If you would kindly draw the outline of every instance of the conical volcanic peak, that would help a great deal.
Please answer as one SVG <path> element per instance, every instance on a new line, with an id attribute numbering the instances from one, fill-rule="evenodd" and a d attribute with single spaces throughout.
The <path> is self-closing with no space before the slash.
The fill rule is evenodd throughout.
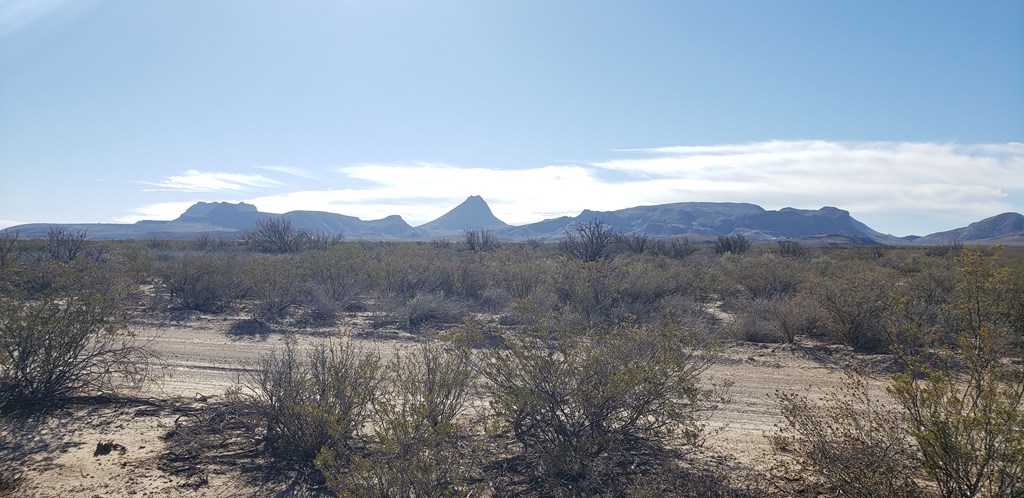
<path id="1" fill-rule="evenodd" d="M 463 202 L 439 218 L 420 226 L 417 228 L 433 231 L 455 231 L 479 229 L 493 229 L 507 227 L 508 225 L 495 217 L 484 199 L 477 195 L 469 197 Z"/>

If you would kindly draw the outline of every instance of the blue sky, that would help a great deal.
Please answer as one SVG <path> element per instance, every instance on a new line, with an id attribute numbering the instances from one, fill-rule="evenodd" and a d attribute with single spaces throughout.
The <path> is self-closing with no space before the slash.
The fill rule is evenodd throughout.
<path id="1" fill-rule="evenodd" d="M 398 1 L 0 0 L 0 227 L 26 222 L 103 222 L 174 218 L 194 201 L 252 201 L 263 211 L 324 210 L 371 219 L 397 213 L 414 225 L 435 218 L 471 194 L 483 195 L 500 219 L 518 224 L 591 209 L 698 200 L 754 202 L 768 208 L 838 206 L 878 230 L 900 235 L 949 229 L 1006 211 L 1024 212 L 1024 1 L 588 1 L 478 0 Z"/>

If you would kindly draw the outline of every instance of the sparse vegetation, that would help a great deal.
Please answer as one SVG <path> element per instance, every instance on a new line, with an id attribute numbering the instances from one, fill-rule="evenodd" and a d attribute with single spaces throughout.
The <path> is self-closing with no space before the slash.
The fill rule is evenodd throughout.
<path id="1" fill-rule="evenodd" d="M 701 442 L 701 417 L 719 401 L 720 392 L 701 386 L 700 377 L 709 364 L 709 356 L 690 338 L 673 329 L 623 325 L 609 328 L 599 335 L 582 336 L 538 330 L 532 334 L 505 337 L 510 349 L 483 351 L 477 358 L 495 425 L 495 437 L 504 442 L 511 455 L 491 464 L 493 478 L 506 493 L 554 496 L 590 496 L 622 493 L 636 477 L 654 472 L 673 457 L 676 444 L 691 445 Z"/>
<path id="2" fill-rule="evenodd" d="M 289 309 L 299 304 L 305 295 L 309 292 L 307 283 L 299 272 L 298 266 L 289 260 L 271 256 L 261 256 L 250 259 L 245 263 L 243 280 L 247 296 L 251 298 L 250 313 L 255 320 L 266 322 L 276 321 L 285 316 Z"/>
<path id="3" fill-rule="evenodd" d="M 748 251 L 751 245 L 750 241 L 743 234 L 734 234 L 727 236 L 718 236 L 715 243 L 715 252 L 718 254 L 724 254 L 728 253 L 735 254 L 742 254 Z"/>
<path id="4" fill-rule="evenodd" d="M 20 233 L 17 231 L 2 231 L 0 234 L 0 268 L 5 267 L 13 258 L 13 251 L 20 237 Z"/>
<path id="5" fill-rule="evenodd" d="M 48 227 L 46 242 L 46 251 L 49 257 L 55 260 L 62 261 L 72 261 L 76 259 L 86 245 L 87 231 L 72 229 L 56 225 Z"/>
<path id="6" fill-rule="evenodd" d="M 372 402 L 374 430 L 361 453 L 353 454 L 329 444 L 322 449 L 316 460 L 317 467 L 325 474 L 329 487 L 340 495 L 380 497 L 407 496 L 450 497 L 472 495 L 474 480 L 479 480 L 479 445 L 469 426 L 459 418 L 464 415 L 472 394 L 474 375 L 465 352 L 440 346 L 424 346 L 413 352 L 398 355 L 386 366 L 387 378 Z"/>
<path id="7" fill-rule="evenodd" d="M 295 228 L 291 220 L 284 218 L 276 218 L 268 217 L 257 220 L 254 227 L 246 231 L 242 236 L 243 241 L 255 250 L 261 252 L 280 254 L 299 252 L 306 250 L 327 250 L 341 243 L 343 235 L 338 233 L 316 232 Z"/>
<path id="8" fill-rule="evenodd" d="M 895 271 L 854 261 L 841 261 L 818 276 L 811 291 L 822 312 L 822 324 L 835 340 L 864 352 L 882 352 L 889 346 L 889 339 L 881 319 L 886 315 L 897 280 Z"/>
<path id="9" fill-rule="evenodd" d="M 27 407 L 37 408 L 60 403 L 75 395 L 110 393 L 119 385 L 140 383 L 146 376 L 147 355 L 145 350 L 136 344 L 128 326 L 128 318 L 124 305 L 124 294 L 129 289 L 113 287 L 99 288 L 93 272 L 97 271 L 94 266 L 55 262 L 51 269 L 55 274 L 53 284 L 44 291 L 30 296 L 18 290 L 5 291 L 0 298 L 0 404 L 5 404 L 7 409 Z"/>
<path id="10" fill-rule="evenodd" d="M 925 248 L 835 248 L 753 243 L 737 252 L 683 238 L 621 237 L 597 219 L 562 244 L 508 243 L 490 246 L 485 232 L 477 232 L 472 241 L 415 243 L 332 242 L 280 253 L 233 241 L 87 242 L 53 257 L 50 241 L 9 238 L 0 283 L 0 385 L 7 410 L 88 394 L 103 394 L 144 377 L 147 357 L 132 341 L 131 319 L 165 320 L 177 328 L 199 320 L 259 328 L 259 334 L 229 339 L 257 344 L 289 331 L 298 337 L 254 364 L 240 391 L 211 408 L 197 408 L 179 424 L 164 469 L 184 469 L 186 456 L 212 466 L 214 455 L 270 459 L 341 495 L 704 496 L 686 491 L 689 486 L 712 496 L 764 496 L 760 477 L 690 458 L 703 436 L 701 421 L 722 394 L 700 377 L 711 361 L 702 338 L 792 345 L 744 345 L 759 354 L 742 361 L 761 362 L 777 350 L 835 367 L 866 362 L 876 368 L 870 381 L 860 378 L 822 397 L 780 392 L 775 399 L 784 419 L 776 434 L 774 483 L 790 494 L 835 493 L 859 496 L 1012 496 L 1022 493 L 1021 427 L 1024 268 L 1018 249 Z M 414 339 L 425 344 L 395 358 L 328 339 L 352 327 L 356 340 Z M 214 449 L 220 428 L 248 441 Z M 200 487 L 206 473 L 181 470 Z M 886 391 L 883 380 L 893 371 L 900 371 Z M 451 333 L 468 323 L 466 337 Z M 454 335 L 461 348 L 443 345 Z"/>
<path id="11" fill-rule="evenodd" d="M 302 353 L 294 341 L 288 341 L 283 351 L 274 351 L 260 358 L 243 383 L 251 401 L 259 410 L 265 422 L 265 443 L 270 452 L 280 458 L 300 463 L 310 463 L 327 444 L 335 452 L 353 452 L 357 446 L 357 434 L 371 417 L 371 404 L 376 396 L 380 380 L 380 363 L 377 354 L 364 354 L 348 343 L 319 344 Z"/>
<path id="12" fill-rule="evenodd" d="M 464 241 L 468 250 L 476 252 L 481 252 L 494 250 L 497 245 L 496 239 L 491 231 L 487 229 L 479 229 L 475 230 L 466 230 L 464 233 Z"/>
<path id="13" fill-rule="evenodd" d="M 239 296 L 239 286 L 238 264 L 235 258 L 221 255 L 193 254 L 176 256 L 160 265 L 157 271 L 161 281 L 174 305 L 182 309 L 212 312 L 222 310 Z"/>
<path id="14" fill-rule="evenodd" d="M 918 356 L 904 355 L 908 370 L 896 376 L 890 391 L 908 415 L 910 432 L 920 448 L 925 470 L 933 479 L 944 497 L 973 497 L 1020 496 L 1024 491 L 1024 368 L 1020 363 L 1020 350 L 1013 347 L 1011 337 L 1022 332 L 1014 329 L 1008 306 L 1013 298 L 1012 269 L 996 267 L 976 249 L 965 249 L 959 254 L 955 296 L 951 312 L 960 331 L 956 348 L 945 354 L 938 365 L 930 364 Z"/>
<path id="15" fill-rule="evenodd" d="M 837 493 L 861 498 L 922 496 L 924 491 L 916 480 L 919 469 L 916 450 L 907 436 L 904 414 L 894 407 L 886 405 L 870 392 L 868 379 L 861 375 L 849 374 L 842 388 L 827 392 L 821 401 L 814 401 L 808 395 L 792 393 L 776 393 L 775 398 L 784 419 L 771 437 L 778 464 L 774 470 L 778 484 L 788 493 L 814 495 Z"/>
<path id="16" fill-rule="evenodd" d="M 560 244 L 561 249 L 568 257 L 586 262 L 594 262 L 611 256 L 615 244 L 618 238 L 613 228 L 608 225 L 599 217 L 586 222 L 578 221 L 566 228 L 565 235 Z"/>

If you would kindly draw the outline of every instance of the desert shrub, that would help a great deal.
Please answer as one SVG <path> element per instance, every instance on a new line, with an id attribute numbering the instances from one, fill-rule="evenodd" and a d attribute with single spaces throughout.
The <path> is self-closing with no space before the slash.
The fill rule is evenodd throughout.
<path id="1" fill-rule="evenodd" d="M 915 449 L 907 436 L 903 413 L 896 407 L 888 406 L 870 393 L 867 378 L 850 374 L 842 387 L 827 392 L 821 400 L 815 401 L 803 394 L 776 392 L 775 400 L 784 419 L 771 436 L 777 464 L 773 471 L 784 487 L 792 487 L 794 476 L 802 487 L 819 488 L 809 493 L 816 496 L 828 491 L 847 496 L 870 498 L 881 497 L 908 497 L 924 495 L 914 479 L 920 468 Z"/>
<path id="2" fill-rule="evenodd" d="M 198 252 L 202 252 L 222 250 L 229 247 L 231 243 L 222 236 L 206 233 L 201 233 L 194 238 L 189 245 L 191 249 Z M 165 247 L 169 246 L 169 241 L 163 240 L 164 246 Z"/>
<path id="3" fill-rule="evenodd" d="M 625 288 L 625 273 L 620 265 L 613 261 L 605 259 L 596 261 L 562 260 L 552 278 L 552 288 L 561 307 L 560 311 L 574 318 L 581 328 L 597 328 L 620 321 L 625 318 L 622 297 L 622 293 Z"/>
<path id="4" fill-rule="evenodd" d="M 643 254 L 653 247 L 652 239 L 645 234 L 634 234 L 629 236 L 623 235 L 617 235 L 615 239 L 615 244 L 627 251 L 636 254 Z"/>
<path id="5" fill-rule="evenodd" d="M 621 325 L 589 338 L 566 334 L 551 335 L 545 330 L 505 337 L 509 349 L 482 351 L 476 357 L 490 403 L 496 438 L 512 455 L 492 463 L 493 478 L 501 493 L 570 496 L 621 495 L 635 477 L 655 471 L 659 464 L 674 456 L 670 448 L 700 443 L 702 431 L 701 414 L 712 408 L 720 392 L 700 386 L 700 377 L 709 365 L 709 357 L 678 330 Z"/>
<path id="6" fill-rule="evenodd" d="M 750 241 L 743 234 L 734 234 L 727 236 L 718 236 L 715 243 L 715 252 L 718 254 L 724 254 L 728 253 L 735 254 L 742 254 L 746 252 L 750 249 Z"/>
<path id="7" fill-rule="evenodd" d="M 494 250 L 497 246 L 497 242 L 492 232 L 487 229 L 479 229 L 475 230 L 468 230 L 464 231 L 464 239 L 467 249 L 476 252 L 481 252 Z"/>
<path id="8" fill-rule="evenodd" d="M 799 294 L 765 302 L 765 316 L 769 324 L 781 337 L 785 343 L 794 343 L 797 336 L 808 336 L 815 333 L 820 319 L 817 305 L 805 295 Z"/>
<path id="9" fill-rule="evenodd" d="M 128 316 L 124 307 L 125 296 L 132 291 L 122 280 L 112 280 L 97 274 L 97 267 L 58 263 L 50 266 L 57 276 L 53 284 L 43 292 L 31 296 L 19 291 L 5 292 L 0 298 L 0 401 L 6 401 L 8 407 L 43 406 L 77 395 L 110 392 L 119 386 L 140 383 L 146 376 L 147 352 L 135 343 L 133 334 L 128 328 Z"/>
<path id="10" fill-rule="evenodd" d="M 958 326 L 951 306 L 954 290 L 954 272 L 952 268 L 946 268 L 942 265 L 932 267 L 907 277 L 895 290 L 891 295 L 887 313 L 884 317 L 884 324 L 892 350 L 902 356 L 920 357 L 932 350 L 957 346 Z"/>
<path id="11" fill-rule="evenodd" d="M 340 233 L 335 233 L 323 231 L 316 231 L 314 232 L 305 232 L 304 245 L 301 247 L 306 250 L 315 251 L 327 251 L 342 244 L 344 239 L 344 235 Z"/>
<path id="12" fill-rule="evenodd" d="M 586 262 L 594 262 L 611 256 L 617 239 L 616 232 L 599 217 L 586 222 L 579 221 L 575 222 L 565 229 L 565 236 L 560 243 L 560 248 L 564 254 L 570 258 Z"/>
<path id="13" fill-rule="evenodd" d="M 157 260 L 154 252 L 143 246 L 139 245 L 133 245 L 121 249 L 112 254 L 109 264 L 117 268 L 124 277 L 139 285 L 144 285 L 152 284 L 155 280 Z"/>
<path id="14" fill-rule="evenodd" d="M 355 301 L 367 286 L 365 275 L 365 270 L 370 262 L 368 255 L 356 246 L 340 246 L 328 251 L 311 251 L 298 256 L 293 261 L 308 284 L 308 288 L 303 298 L 304 303 L 311 307 L 316 313 L 326 316 L 334 316 L 339 309 L 345 307 Z"/>
<path id="15" fill-rule="evenodd" d="M 476 458 L 479 452 L 468 427 L 460 418 L 466 410 L 473 383 L 474 374 L 464 353 L 441 346 L 423 346 L 416 352 L 397 355 L 384 370 L 389 373 L 378 395 L 372 401 L 374 430 L 369 436 L 366 450 L 357 454 L 346 454 L 345 447 L 337 451 L 328 444 L 316 458 L 317 466 L 324 474 L 331 489 L 342 496 L 392 497 L 401 496 L 431 497 L 466 496 L 472 491 L 468 482 L 478 471 Z"/>
<path id="16" fill-rule="evenodd" d="M 760 257 L 740 258 L 722 258 L 726 262 L 725 271 L 730 287 L 735 292 L 739 292 L 752 299 L 773 299 L 785 297 L 793 294 L 798 291 L 804 279 L 804 272 L 797 262 L 770 254 L 766 254 Z"/>
<path id="17" fill-rule="evenodd" d="M 20 232 L 12 230 L 0 231 L 0 268 L 5 266 L 15 258 L 14 250 L 20 237 Z"/>
<path id="18" fill-rule="evenodd" d="M 674 259 L 682 259 L 694 254 L 699 250 L 698 245 L 689 238 L 684 236 L 670 239 L 658 239 L 649 242 L 649 252 L 655 255 L 662 256 Z"/>
<path id="19" fill-rule="evenodd" d="M 820 275 L 813 284 L 809 291 L 822 310 L 822 324 L 835 341 L 852 346 L 855 350 L 863 352 L 877 352 L 889 347 L 889 337 L 885 329 L 883 320 L 890 302 L 889 298 L 896 286 L 897 276 L 894 271 L 860 262 L 847 260 L 837 263 Z"/>
<path id="20" fill-rule="evenodd" d="M 681 265 L 674 273 L 680 282 L 681 291 L 684 295 L 705 308 L 714 304 L 721 298 L 721 290 L 725 278 L 721 259 L 708 253 L 697 254 L 679 263 Z"/>
<path id="21" fill-rule="evenodd" d="M 977 250 L 964 249 L 957 259 L 958 266 L 952 312 L 960 331 L 958 344 L 937 363 L 913 354 L 901 354 L 907 370 L 894 378 L 891 392 L 906 412 L 910 423 L 910 432 L 920 447 L 925 469 L 936 483 L 942 495 L 950 497 L 999 496 L 1021 496 L 1024 492 L 1024 369 L 1020 362 L 1020 351 L 1012 346 L 1013 325 L 1006 314 L 1013 290 L 1011 269 L 997 267 Z"/>
<path id="22" fill-rule="evenodd" d="M 261 321 L 273 321 L 284 317 L 289 309 L 299 303 L 307 291 L 306 283 L 297 266 L 291 260 L 270 256 L 253 257 L 244 264 L 243 281 L 247 295 L 252 301 L 250 311 L 254 319 Z"/>
<path id="23" fill-rule="evenodd" d="M 431 289 L 446 296 L 457 298 L 483 305 L 487 299 L 488 277 L 483 265 L 478 261 L 453 258 L 452 259 L 439 261 L 434 264 L 434 275 L 435 279 L 430 285 Z"/>
<path id="24" fill-rule="evenodd" d="M 87 235 L 87 231 L 72 229 L 56 225 L 48 227 L 47 236 L 45 240 L 47 255 L 54 260 L 65 261 L 74 261 L 85 247 Z"/>
<path id="25" fill-rule="evenodd" d="M 450 298 L 440 293 L 432 292 L 419 293 L 408 299 L 398 298 L 393 298 L 385 303 L 383 314 L 377 317 L 378 324 L 395 324 L 404 329 L 417 331 L 426 326 L 459 323 L 469 312 L 469 307 L 466 302 L 456 298 Z"/>
<path id="26" fill-rule="evenodd" d="M 405 244 L 383 246 L 373 254 L 374 260 L 370 270 L 370 279 L 374 288 L 379 296 L 384 299 L 399 297 L 408 299 L 420 292 L 430 292 L 436 290 L 437 276 L 437 263 L 442 254 L 451 254 L 445 249 L 438 249 L 432 254 L 419 250 L 417 246 Z"/>
<path id="27" fill-rule="evenodd" d="M 645 256 L 631 256 L 612 262 L 618 268 L 610 277 L 621 280 L 617 298 L 620 310 L 615 318 L 633 317 L 641 321 L 657 322 L 666 319 L 682 310 L 676 309 L 682 301 L 678 297 L 691 298 L 689 286 L 695 276 L 689 269 L 671 259 Z"/>
<path id="28" fill-rule="evenodd" d="M 290 220 L 285 218 L 272 218 L 268 217 L 257 220 L 254 226 L 242 234 L 242 240 L 256 251 L 279 254 L 298 252 L 308 249 L 327 249 L 341 242 L 341 234 L 316 234 L 307 230 L 296 229 Z"/>
<path id="29" fill-rule="evenodd" d="M 220 255 L 187 254 L 174 257 L 159 266 L 158 271 L 163 285 L 176 305 L 182 309 L 213 312 L 222 310 L 239 296 L 239 287 L 238 262 L 232 257 Z"/>
<path id="30" fill-rule="evenodd" d="M 656 322 L 670 317 L 684 310 L 674 309 L 685 301 L 690 303 L 687 308 L 700 306 L 710 300 L 713 292 L 708 280 L 711 276 L 707 268 L 686 265 L 674 260 L 643 255 L 624 255 L 617 258 L 589 262 L 565 259 L 558 260 L 551 273 L 549 285 L 557 303 L 556 310 L 582 328 L 598 328 L 629 319 Z"/>
<path id="31" fill-rule="evenodd" d="M 769 301 L 755 300 L 745 300 L 738 303 L 734 303 L 735 313 L 734 319 L 726 324 L 724 330 L 727 337 L 738 340 L 759 343 L 779 343 L 788 340 L 772 324 L 769 319 Z"/>
<path id="32" fill-rule="evenodd" d="M 547 261 L 536 257 L 532 252 L 503 250 L 487 261 L 487 267 L 491 278 L 495 285 L 515 300 L 528 299 L 544 282 L 545 276 L 550 270 L 550 266 Z"/>
<path id="33" fill-rule="evenodd" d="M 6 455 L 0 462 L 0 497 L 4 497 L 13 496 L 19 485 L 20 485 L 21 475 L 20 469 L 15 464 L 12 458 L 6 456 L 10 450 L 11 443 L 8 440 L 8 430 L 2 429 L 0 432 L 0 455 Z M 2 396 L 0 398 L 0 414 L 4 413 L 4 408 L 5 402 Z"/>
<path id="34" fill-rule="evenodd" d="M 777 251 L 780 256 L 787 258 L 792 258 L 799 259 L 807 256 L 809 252 L 806 247 L 795 241 L 791 240 L 779 240 L 777 243 Z"/>
<path id="35" fill-rule="evenodd" d="M 946 257 L 952 256 L 955 257 L 959 255 L 965 247 L 963 243 L 958 241 L 954 241 L 945 244 L 930 246 L 926 248 L 926 252 L 929 256 Z"/>
<path id="36" fill-rule="evenodd" d="M 358 432 L 370 418 L 370 403 L 377 394 L 380 368 L 378 354 L 360 352 L 351 344 L 318 344 L 307 351 L 303 359 L 294 340 L 287 340 L 283 351 L 275 351 L 260 357 L 243 382 L 251 402 L 257 407 L 266 423 L 266 447 L 275 457 L 304 464 L 311 463 L 323 447 L 329 444 L 334 452 L 350 452 L 356 444 Z"/>

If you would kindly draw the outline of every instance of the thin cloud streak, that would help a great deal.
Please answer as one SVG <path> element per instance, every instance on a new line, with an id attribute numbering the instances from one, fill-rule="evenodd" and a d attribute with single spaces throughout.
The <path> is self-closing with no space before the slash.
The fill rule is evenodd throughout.
<path id="1" fill-rule="evenodd" d="M 320 180 L 321 176 L 304 168 L 290 166 L 274 165 L 268 165 L 264 166 L 254 166 L 254 168 L 281 173 L 309 180 Z"/>
<path id="2" fill-rule="evenodd" d="M 524 224 L 564 215 L 577 215 L 583 209 L 606 211 L 641 205 L 692 201 L 756 203 L 770 210 L 785 207 L 816 209 L 826 205 L 839 207 L 878 230 L 899 235 L 945 230 L 1006 211 L 1024 211 L 1024 144 L 952 144 L 879 142 L 774 141 L 768 142 L 631 150 L 628 157 L 591 163 L 563 164 L 513 170 L 455 166 L 442 163 L 360 164 L 336 169 L 334 177 L 342 177 L 338 189 L 313 187 L 287 192 L 275 188 L 263 195 L 238 195 L 249 187 L 280 187 L 282 183 L 259 175 L 221 176 L 192 170 L 183 177 L 172 177 L 160 183 L 187 192 L 235 192 L 235 197 L 268 212 L 285 212 L 298 209 L 334 212 L 370 220 L 397 214 L 413 225 L 433 220 L 472 194 L 484 196 L 498 217 L 511 224 Z M 287 174 L 290 166 L 270 170 Z M 142 210 L 153 216 L 156 208 Z"/>
<path id="3" fill-rule="evenodd" d="M 204 172 L 197 170 L 188 170 L 185 174 L 181 175 L 170 176 L 158 182 L 141 182 L 158 188 L 144 190 L 149 191 L 209 192 L 242 191 L 257 188 L 265 188 L 284 187 L 288 185 L 260 174 L 249 174 L 214 172 Z"/>

